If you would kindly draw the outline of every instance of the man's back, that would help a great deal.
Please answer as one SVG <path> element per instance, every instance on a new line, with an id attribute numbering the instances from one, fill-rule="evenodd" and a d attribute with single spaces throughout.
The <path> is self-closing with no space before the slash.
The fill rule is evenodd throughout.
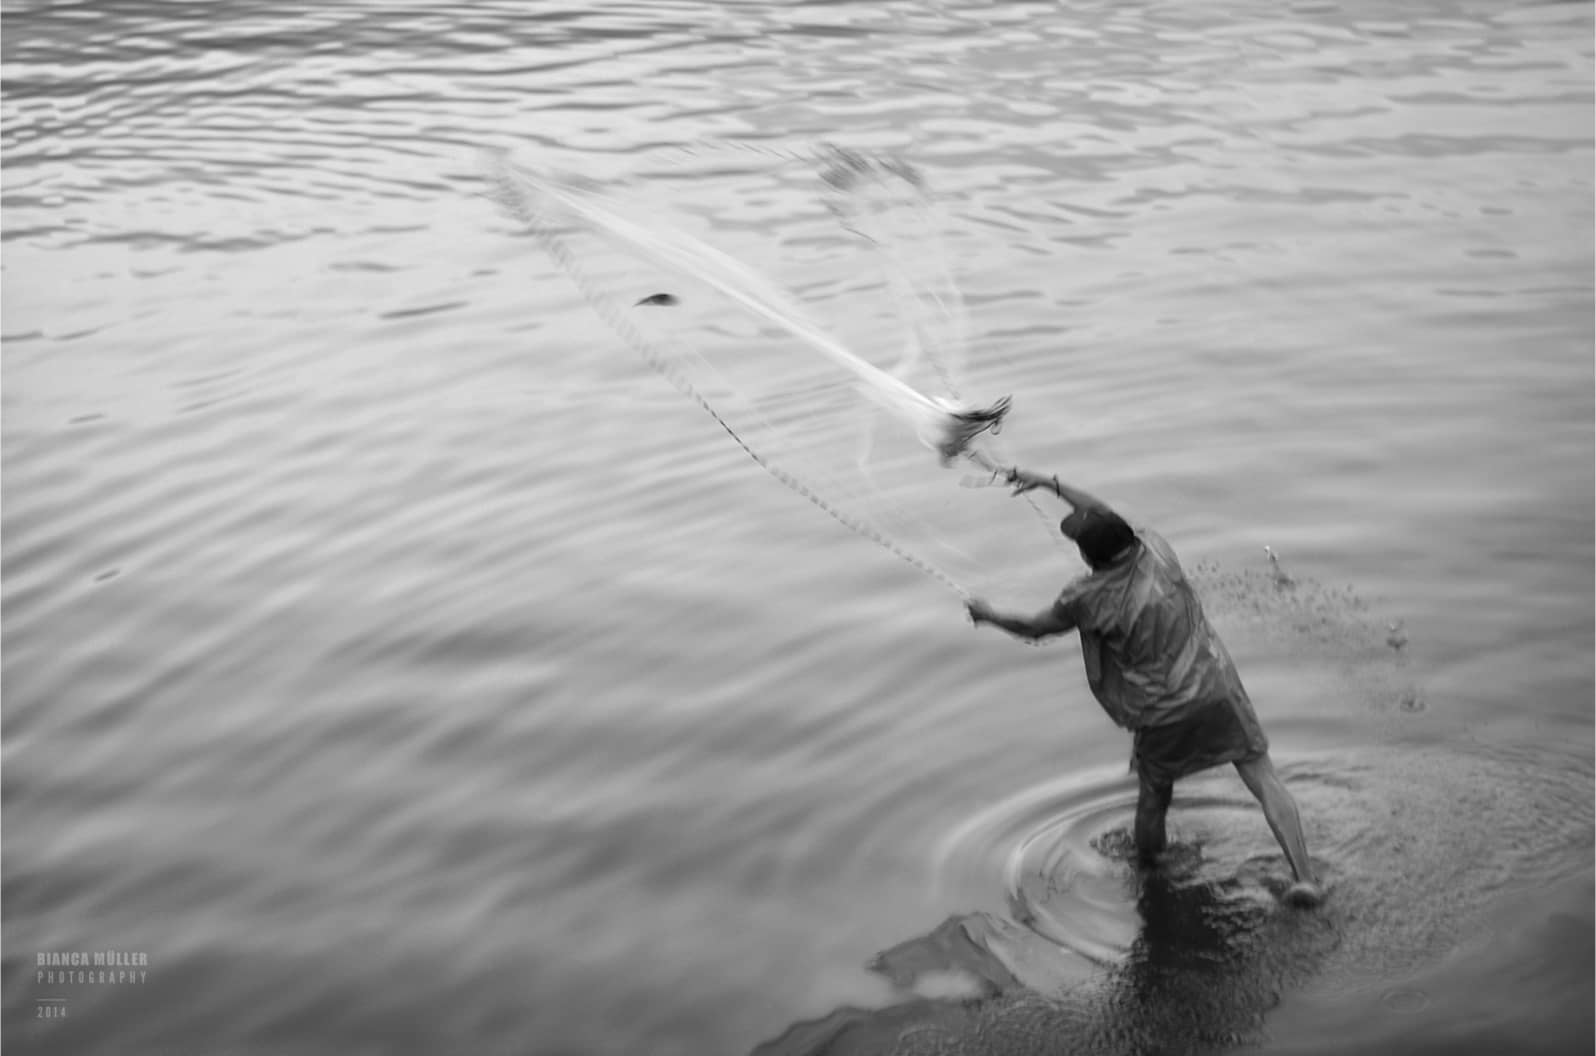
<path id="1" fill-rule="evenodd" d="M 1230 657 L 1208 624 L 1199 602 L 1169 544 L 1155 532 L 1145 529 L 1137 532 L 1139 544 L 1122 559 L 1068 585 L 1056 605 L 1065 606 L 1079 628 L 1088 681 L 1099 702 L 1118 725 L 1131 729 L 1175 722 L 1200 702 L 1244 692 Z"/>

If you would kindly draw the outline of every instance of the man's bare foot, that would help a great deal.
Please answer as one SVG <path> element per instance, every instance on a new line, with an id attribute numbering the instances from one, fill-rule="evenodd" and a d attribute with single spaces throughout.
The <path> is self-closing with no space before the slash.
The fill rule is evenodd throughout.
<path id="1" fill-rule="evenodd" d="M 1307 909 L 1315 908 L 1322 904 L 1324 897 L 1324 891 L 1316 884 L 1309 881 L 1300 881 L 1293 884 L 1286 892 L 1283 899 L 1285 903 L 1296 908 Z"/>

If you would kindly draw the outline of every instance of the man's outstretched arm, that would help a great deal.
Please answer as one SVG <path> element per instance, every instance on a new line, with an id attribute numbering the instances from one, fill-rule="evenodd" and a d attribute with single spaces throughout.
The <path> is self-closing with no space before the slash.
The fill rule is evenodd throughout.
<path id="1" fill-rule="evenodd" d="M 1014 487 L 1014 494 L 1018 495 L 1040 488 L 1054 493 L 1077 510 L 1096 509 L 1109 510 L 1108 505 L 1101 500 L 1081 490 L 1060 482 L 1056 475 L 1044 475 L 1020 469 L 1016 466 L 1009 469 L 1006 480 Z"/>
<path id="2" fill-rule="evenodd" d="M 1062 605 L 1055 604 L 1031 617 L 1000 614 L 979 599 L 971 599 L 967 604 L 967 610 L 973 623 L 978 626 L 987 623 L 1000 628 L 1017 637 L 1033 641 L 1054 635 L 1065 633 L 1076 628 L 1077 623 L 1071 611 Z"/>

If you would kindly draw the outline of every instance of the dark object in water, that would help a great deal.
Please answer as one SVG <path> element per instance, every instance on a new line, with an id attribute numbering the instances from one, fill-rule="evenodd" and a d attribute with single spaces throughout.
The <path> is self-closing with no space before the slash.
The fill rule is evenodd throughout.
<path id="1" fill-rule="evenodd" d="M 645 297 L 636 302 L 634 306 L 673 306 L 679 303 L 677 298 L 673 295 L 668 293 L 658 293 Z"/>

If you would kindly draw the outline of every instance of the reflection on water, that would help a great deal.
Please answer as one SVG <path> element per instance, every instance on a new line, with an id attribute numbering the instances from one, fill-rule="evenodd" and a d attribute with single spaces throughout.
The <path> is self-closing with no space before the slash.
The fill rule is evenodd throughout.
<path id="1" fill-rule="evenodd" d="M 1035 933 L 985 912 L 950 918 L 929 934 L 884 951 L 871 965 L 904 993 L 949 991 L 942 996 L 915 996 L 882 1010 L 843 1009 L 820 1021 L 796 1025 L 781 1037 L 754 1050 L 758 1056 L 834 1053 L 930 1054 L 943 1053 L 1041 1054 L 1066 1050 L 1091 1054 L 1183 1051 L 1257 1042 L 1265 1014 L 1277 1004 L 1281 989 L 1308 978 L 1337 940 L 1335 926 L 1324 916 L 1281 909 L 1239 881 L 1211 883 L 1153 872 L 1134 880 L 1140 929 L 1124 961 L 1098 981 L 1043 988 L 1020 980 L 1011 966 L 1024 962 L 1029 974 L 1047 970 L 1047 962 L 1068 956 Z"/>
<path id="2" fill-rule="evenodd" d="M 1318 873 L 1330 896 L 1316 911 L 1290 908 L 1280 901 L 1290 882 L 1289 866 L 1270 847 L 1256 808 L 1246 793 L 1222 794 L 1235 776 L 1210 772 L 1180 784 L 1171 814 L 1173 843 L 1159 870 L 1134 867 L 1128 823 L 1136 795 L 1118 780 L 1070 790 L 1042 789 L 969 823 L 941 855 L 948 870 L 964 858 L 1008 854 L 1009 911 L 964 913 L 876 955 L 868 967 L 891 982 L 900 999 L 881 1008 L 845 1008 L 792 1028 L 754 1051 L 762 1056 L 829 1053 L 1045 1053 L 1059 1050 L 1092 1054 L 1207 1051 L 1266 1042 L 1298 1048 L 1319 1029 L 1294 1021 L 1285 1040 L 1269 1027 L 1268 1015 L 1291 993 L 1313 987 L 1319 1009 L 1374 1004 L 1387 1013 L 1417 1015 L 1432 1002 L 1424 982 L 1392 985 L 1449 947 L 1482 948 L 1477 914 L 1500 888 L 1528 885 L 1550 857 L 1570 845 L 1592 847 L 1589 812 L 1580 806 L 1591 774 L 1541 775 L 1527 780 L 1514 762 L 1416 748 L 1284 767 L 1282 775 L 1301 804 Z M 1535 971 L 1562 989 L 1578 977 L 1581 951 L 1589 949 L 1589 913 L 1573 918 L 1572 945 Z"/>

